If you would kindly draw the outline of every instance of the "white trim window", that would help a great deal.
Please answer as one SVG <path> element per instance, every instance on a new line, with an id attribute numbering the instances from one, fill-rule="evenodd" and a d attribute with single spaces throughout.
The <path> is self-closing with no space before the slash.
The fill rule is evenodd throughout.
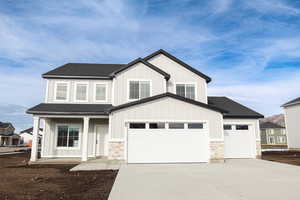
<path id="1" fill-rule="evenodd" d="M 283 144 L 286 143 L 286 137 L 284 136 L 278 136 L 278 139 L 279 143 Z"/>
<path id="2" fill-rule="evenodd" d="M 187 98 L 195 100 L 196 98 L 196 84 L 192 83 L 176 83 L 175 87 L 176 93 L 177 95 Z"/>
<path id="3" fill-rule="evenodd" d="M 94 98 L 95 102 L 107 102 L 107 84 L 105 83 L 96 83 L 94 87 Z"/>
<path id="4" fill-rule="evenodd" d="M 151 81 L 147 80 L 129 80 L 128 85 L 128 99 L 131 100 L 138 100 L 144 98 L 150 97 L 151 95 Z"/>
<path id="5" fill-rule="evenodd" d="M 268 143 L 271 144 L 275 144 L 276 142 L 275 141 L 275 137 L 273 136 L 269 136 L 268 139 Z"/>
<path id="6" fill-rule="evenodd" d="M 69 93 L 69 83 L 67 82 L 56 82 L 55 85 L 55 100 L 58 101 L 68 101 Z"/>
<path id="7" fill-rule="evenodd" d="M 88 83 L 78 82 L 79 83 L 75 83 L 75 98 L 74 98 L 76 102 L 87 102 L 88 100 Z"/>
<path id="8" fill-rule="evenodd" d="M 57 141 L 56 146 L 59 148 L 79 148 L 80 140 L 80 136 L 79 138 L 80 132 L 80 128 L 79 126 L 69 125 L 58 125 L 57 128 Z"/>

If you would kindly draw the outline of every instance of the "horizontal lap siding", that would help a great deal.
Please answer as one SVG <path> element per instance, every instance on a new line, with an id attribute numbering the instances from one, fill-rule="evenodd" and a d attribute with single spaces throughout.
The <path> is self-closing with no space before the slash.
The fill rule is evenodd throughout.
<path id="1" fill-rule="evenodd" d="M 300 148 L 300 124 L 299 126 L 300 118 L 300 105 L 298 104 L 299 105 L 295 105 L 287 107 L 285 109 L 286 124 L 288 141 L 288 147 L 291 148 Z"/>

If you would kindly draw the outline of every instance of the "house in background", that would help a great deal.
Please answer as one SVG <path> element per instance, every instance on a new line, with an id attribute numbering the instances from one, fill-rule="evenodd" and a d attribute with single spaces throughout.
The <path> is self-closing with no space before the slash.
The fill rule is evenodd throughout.
<path id="1" fill-rule="evenodd" d="M 207 162 L 229 158 L 255 158 L 261 155 L 259 120 L 262 115 L 226 97 L 207 97 L 207 84 L 211 82 L 211 78 L 163 50 L 159 50 L 144 58 L 139 58 L 127 64 L 99 64 L 69 63 L 43 74 L 47 82 L 45 102 L 28 109 L 26 113 L 33 114 L 33 136 L 31 156 L 31 161 L 37 161 L 38 134 L 41 118 L 45 122 L 41 153 L 41 158 L 76 157 L 84 161 L 101 156 L 110 159 L 121 159 L 128 163 L 140 163 Z"/>
<path id="2" fill-rule="evenodd" d="M 5 122 L 0 122 L 0 146 L 7 146 L 18 145 L 19 143 L 20 136 L 14 133 L 15 129 L 11 123 Z"/>
<path id="3" fill-rule="evenodd" d="M 33 127 L 26 129 L 22 131 L 19 133 L 20 139 L 20 145 L 23 145 L 31 147 L 32 145 L 33 133 L 32 135 L 33 131 Z M 38 139 L 38 143 L 41 144 L 42 137 L 43 133 L 43 129 L 41 127 L 39 130 Z"/>
<path id="4" fill-rule="evenodd" d="M 285 127 L 279 125 L 272 122 L 267 121 L 265 122 L 260 123 L 261 135 L 261 141 L 262 149 L 278 149 L 287 148 L 287 143 L 286 132 Z"/>
<path id="5" fill-rule="evenodd" d="M 288 148 L 290 149 L 294 149 L 299 150 L 300 148 L 300 97 L 288 102 L 281 106 L 284 108 L 285 120 L 286 127 L 287 133 Z"/>

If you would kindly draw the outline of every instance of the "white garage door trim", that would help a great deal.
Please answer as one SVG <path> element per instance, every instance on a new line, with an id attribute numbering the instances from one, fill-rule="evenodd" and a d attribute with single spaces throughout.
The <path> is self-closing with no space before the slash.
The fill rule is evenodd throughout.
<path id="1" fill-rule="evenodd" d="M 136 120 L 125 120 L 124 122 L 125 138 L 124 157 L 128 163 L 130 163 L 128 157 L 129 157 L 128 152 L 128 137 L 129 139 L 128 133 L 130 129 L 128 127 L 130 122 L 131 123 L 146 123 L 146 129 L 141 129 L 144 130 L 149 130 L 149 123 L 153 122 L 153 123 L 157 122 L 161 122 L 166 123 L 165 131 L 166 130 L 170 130 L 169 127 L 168 123 L 184 123 L 184 129 L 179 129 L 182 130 L 190 130 L 195 132 L 195 130 L 199 130 L 204 131 L 207 137 L 207 159 L 204 161 L 198 161 L 201 162 L 209 162 L 210 157 L 209 138 L 209 124 L 207 120 L 158 120 L 160 119 L 152 120 L 138 120 L 134 119 Z M 203 129 L 187 129 L 187 124 L 189 123 L 202 123 L 203 125 Z M 133 163 L 177 163 L 172 161 L 173 162 L 130 162 Z M 175 129 L 170 129 L 173 130 L 177 130 Z M 182 161 L 183 162 L 188 162 L 186 161 Z M 181 161 L 177 161 L 177 162 L 181 162 Z"/>
<path id="2" fill-rule="evenodd" d="M 237 152 L 237 156 L 227 155 L 226 154 L 226 137 L 229 137 L 225 135 L 226 130 L 224 130 L 224 158 L 255 158 L 256 156 L 256 124 L 252 122 L 246 122 L 248 121 L 241 122 L 237 122 L 233 121 L 231 122 L 225 122 L 224 125 L 234 125 L 232 126 L 239 125 L 248 125 L 249 129 L 248 131 L 251 131 L 250 140 L 250 145 L 252 145 L 251 151 L 250 155 L 246 156 L 240 155 L 239 156 Z M 234 130 L 233 130 L 231 131 L 236 131 Z"/>

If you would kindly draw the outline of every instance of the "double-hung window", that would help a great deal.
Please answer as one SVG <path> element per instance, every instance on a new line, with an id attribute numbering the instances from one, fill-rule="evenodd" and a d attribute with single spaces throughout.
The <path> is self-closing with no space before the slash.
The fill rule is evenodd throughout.
<path id="1" fill-rule="evenodd" d="M 138 100 L 143 98 L 150 97 L 150 93 L 151 87 L 150 81 L 144 81 L 134 80 L 130 80 L 129 83 L 129 100 Z"/>
<path id="2" fill-rule="evenodd" d="M 86 83 L 76 83 L 75 86 L 75 101 L 80 102 L 86 102 L 88 99 L 88 84 Z"/>
<path id="3" fill-rule="evenodd" d="M 69 84 L 66 82 L 57 82 L 55 86 L 55 100 L 58 101 L 67 101 L 68 99 Z"/>
<path id="4" fill-rule="evenodd" d="M 79 126 L 69 125 L 58 125 L 57 130 L 57 147 L 65 147 L 74 148 L 79 147 L 79 130 L 80 130 Z"/>
<path id="5" fill-rule="evenodd" d="M 101 83 L 97 83 L 96 85 L 95 83 L 95 101 L 98 102 L 106 102 L 107 100 L 107 96 L 106 92 L 107 92 L 106 84 Z"/>
<path id="6" fill-rule="evenodd" d="M 195 84 L 189 84 L 179 83 L 181 84 L 176 84 L 176 94 L 183 97 L 195 100 Z"/>

